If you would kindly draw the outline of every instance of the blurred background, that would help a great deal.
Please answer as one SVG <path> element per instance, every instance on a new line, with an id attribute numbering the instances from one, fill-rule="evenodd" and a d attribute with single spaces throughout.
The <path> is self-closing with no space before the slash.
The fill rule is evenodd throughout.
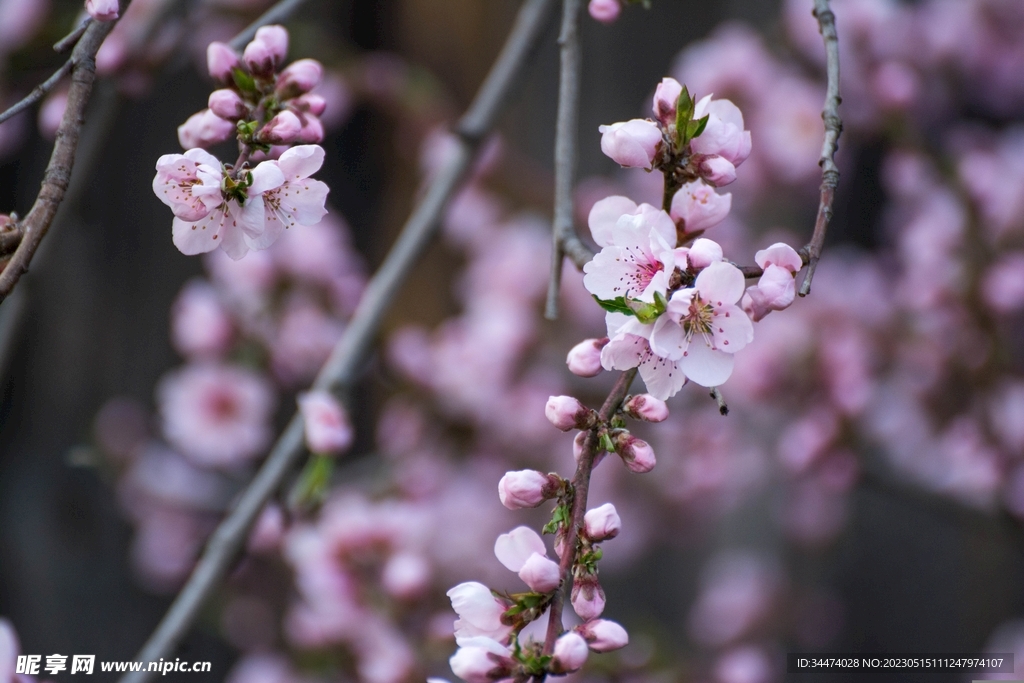
<path id="1" fill-rule="evenodd" d="M 671 401 L 672 421 L 644 430 L 660 461 L 652 475 L 631 475 L 615 461 L 597 469 L 592 502 L 614 501 L 623 519 L 623 534 L 606 544 L 601 577 L 609 601 L 605 616 L 625 625 L 632 643 L 619 653 L 593 656 L 579 679 L 746 682 L 852 680 L 838 673 L 786 674 L 785 652 L 1015 652 L 1024 657 L 1024 254 L 1024 6 L 1017 0 L 836 0 L 845 96 L 835 219 L 812 295 L 762 320 L 724 391 L 732 411 L 723 419 L 701 388 L 690 385 Z M 100 65 L 70 194 L 30 273 L 0 310 L 0 614 L 15 626 L 23 654 L 96 654 L 98 660 L 130 659 L 156 625 L 218 520 L 270 444 L 221 462 L 202 461 L 167 433 L 169 395 L 192 367 L 237 368 L 259 378 L 276 407 L 263 418 L 267 435 L 280 430 L 350 316 L 366 278 L 382 260 L 424 183 L 448 152 L 446 128 L 467 106 L 503 41 L 520 3 L 513 0 L 310 0 L 290 21 L 290 57 L 323 61 L 327 161 L 317 177 L 329 184 L 331 214 L 319 229 L 238 261 L 183 256 L 170 242 L 171 215 L 150 190 L 157 157 L 180 151 L 175 128 L 202 107 L 214 86 L 205 71 L 206 44 L 230 38 L 269 3 L 237 1 L 135 2 Z M 176 674 L 189 680 L 354 680 L 388 683 L 451 675 L 446 661 L 455 648 L 446 589 L 465 579 L 516 589 L 490 552 L 495 534 L 544 517 L 504 510 L 493 492 L 503 471 L 527 467 L 570 473 L 571 436 L 554 433 L 541 414 L 548 394 L 571 393 L 597 406 L 613 379 L 581 380 L 566 372 L 563 356 L 579 339 L 604 335 L 602 314 L 568 267 L 560 321 L 543 322 L 558 64 L 553 23 L 520 91 L 444 223 L 444 237 L 412 271 L 349 406 L 357 442 L 337 468 L 323 509 L 289 506 L 287 491 L 264 516 L 245 556 L 180 649 L 181 659 L 213 661 L 212 674 Z M 582 16 L 583 69 L 577 226 L 584 236 L 590 205 L 612 193 L 660 205 L 660 175 L 620 168 L 600 152 L 598 125 L 650 115 L 650 96 L 663 76 L 738 103 L 753 137 L 753 151 L 732 187 L 733 215 L 707 233 L 738 263 L 780 239 L 798 248 L 809 238 L 818 201 L 823 55 L 809 0 L 653 1 L 651 9 L 629 6 L 612 26 Z M 49 46 L 73 26 L 80 1 L 0 0 L 0 107 L 16 101 L 61 63 Z M 26 214 L 35 197 L 63 105 L 58 95 L 0 127 L 0 211 Z M 972 676 L 951 672 L 876 675 L 873 680 L 964 681 Z M 196 340 L 212 319 L 226 329 L 222 341 Z"/>

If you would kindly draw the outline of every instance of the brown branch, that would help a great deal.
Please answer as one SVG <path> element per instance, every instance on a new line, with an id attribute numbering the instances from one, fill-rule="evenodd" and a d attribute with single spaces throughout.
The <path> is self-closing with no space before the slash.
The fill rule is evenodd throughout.
<path id="1" fill-rule="evenodd" d="M 835 190 L 839 180 L 839 172 L 834 159 L 842 129 L 842 122 L 837 109 L 841 103 L 840 86 L 839 47 L 834 15 L 829 6 L 829 0 L 814 0 L 814 15 L 818 21 L 826 52 L 827 87 L 822 116 L 825 127 L 825 134 L 819 161 L 822 171 L 819 208 L 811 241 L 807 246 L 807 269 L 799 294 L 805 296 L 810 293 L 811 283 L 824 243 L 828 226 L 833 214 L 833 206 Z"/>
<path id="2" fill-rule="evenodd" d="M 599 447 L 599 439 L 598 432 L 600 425 L 609 421 L 622 404 L 637 373 L 637 367 L 622 373 L 598 412 L 599 422 L 587 435 L 577 468 L 572 479 L 573 499 L 569 528 L 565 532 L 563 554 L 560 559 L 559 568 L 562 579 L 562 585 L 555 593 L 549 608 L 549 620 L 543 650 L 543 654 L 551 654 L 555 641 L 562 632 L 562 613 L 566 599 L 572 588 L 571 572 L 577 557 L 579 546 L 579 537 L 584 525 L 590 481 Z"/>
<path id="3" fill-rule="evenodd" d="M 0 256 L 7 256 L 13 253 L 21 242 L 22 236 L 20 229 L 16 229 L 10 231 L 0 232 Z"/>
<path id="4" fill-rule="evenodd" d="M 468 173 L 483 142 L 506 107 L 512 91 L 539 46 L 555 5 L 555 0 L 527 0 L 522 4 L 511 34 L 473 102 L 457 126 L 458 148 L 434 177 L 378 271 L 369 282 L 355 314 L 314 383 L 317 388 L 346 392 L 362 371 L 367 352 L 380 327 L 384 315 L 404 281 L 438 231 L 439 220 Z M 202 607 L 236 559 L 259 512 L 304 455 L 302 418 L 296 413 L 272 449 L 265 462 L 210 539 L 189 579 L 152 635 L 134 659 L 148 663 L 169 655 L 192 626 Z M 151 677 L 150 671 L 126 673 L 120 683 L 142 683 Z"/>
<path id="5" fill-rule="evenodd" d="M 53 45 L 54 52 L 61 53 L 69 51 L 77 43 L 93 20 L 92 17 L 86 17 L 78 26 L 63 38 Z"/>
<path id="6" fill-rule="evenodd" d="M 544 316 L 551 321 L 558 317 L 558 301 L 565 250 L 564 243 L 570 236 L 575 237 L 573 192 L 576 173 L 580 80 L 582 60 L 578 26 L 582 5 L 581 0 L 564 0 L 561 30 L 558 42 L 560 47 L 560 75 L 555 147 L 555 190 L 552 241 L 551 268 Z"/>
<path id="7" fill-rule="evenodd" d="M 74 56 L 63 64 L 48 78 L 32 90 L 29 94 L 0 114 L 0 124 L 15 116 L 39 101 L 55 88 L 58 84 L 72 69 L 74 65 Z"/>

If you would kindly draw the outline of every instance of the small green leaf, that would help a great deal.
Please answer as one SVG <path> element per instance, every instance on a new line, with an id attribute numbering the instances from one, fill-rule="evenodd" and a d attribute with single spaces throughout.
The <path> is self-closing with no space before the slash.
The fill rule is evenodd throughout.
<path id="1" fill-rule="evenodd" d="M 611 438 L 607 433 L 601 434 L 600 443 L 601 447 L 606 451 L 611 452 L 615 452 L 615 447 L 614 443 Z"/>
<path id="2" fill-rule="evenodd" d="M 293 507 L 305 508 L 319 505 L 325 500 L 334 466 L 334 459 L 323 455 L 314 455 L 306 464 L 289 496 L 289 500 Z"/>
<path id="3" fill-rule="evenodd" d="M 648 303 L 631 300 L 626 302 L 635 317 L 642 323 L 647 324 L 654 322 L 661 314 L 665 312 L 665 305 L 659 304 L 656 299 L 656 303 Z"/>
<path id="4" fill-rule="evenodd" d="M 686 137 L 687 127 L 693 116 L 695 103 L 690 95 L 686 86 L 683 86 L 682 90 L 676 104 L 677 109 L 676 124 L 676 143 L 677 149 L 680 149 L 690 141 Z"/>
<path id="5" fill-rule="evenodd" d="M 628 315 L 633 315 L 633 311 L 629 306 L 625 298 L 621 296 L 611 300 L 604 300 L 599 298 L 595 295 L 592 296 L 605 311 L 621 313 Z"/>
<path id="6" fill-rule="evenodd" d="M 567 506 L 563 504 L 558 504 L 553 510 L 551 520 L 543 527 L 542 532 L 545 534 L 556 534 L 560 526 L 568 522 L 569 518 L 569 511 Z"/>
<path id="7" fill-rule="evenodd" d="M 699 136 L 705 129 L 710 115 L 705 115 L 698 120 L 692 121 L 687 125 L 687 132 L 688 142 L 694 138 Z"/>
<path id="8" fill-rule="evenodd" d="M 246 71 L 237 66 L 232 69 L 232 77 L 235 84 L 238 88 L 244 92 L 257 92 L 256 84 L 252 76 Z"/>

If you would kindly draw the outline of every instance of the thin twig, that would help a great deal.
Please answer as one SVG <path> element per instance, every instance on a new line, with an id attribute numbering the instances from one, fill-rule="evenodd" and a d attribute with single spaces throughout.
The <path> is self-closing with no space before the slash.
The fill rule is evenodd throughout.
<path id="1" fill-rule="evenodd" d="M 710 394 L 712 398 L 716 401 L 719 411 L 722 416 L 727 416 L 729 412 L 729 408 L 719 387 L 712 387 Z"/>
<path id="2" fill-rule="evenodd" d="M 232 39 L 229 44 L 233 48 L 240 51 L 250 42 L 259 28 L 266 25 L 279 23 L 289 18 L 291 14 L 301 6 L 305 0 L 282 0 L 270 8 Z"/>
<path id="3" fill-rule="evenodd" d="M 571 572 L 576 560 L 579 547 L 579 536 L 584 524 L 590 481 L 599 447 L 598 429 L 601 423 L 606 423 L 620 407 L 637 373 L 637 367 L 623 373 L 617 381 L 599 411 L 599 424 L 587 434 L 577 468 L 572 479 L 573 499 L 569 528 L 565 531 L 563 550 L 559 565 L 562 585 L 555 593 L 549 608 L 548 625 L 543 650 L 544 654 L 551 654 L 555 641 L 563 631 L 562 614 L 565 601 L 571 590 Z"/>
<path id="4" fill-rule="evenodd" d="M 47 94 L 54 89 L 61 80 L 71 71 L 74 66 L 74 58 L 72 57 L 65 62 L 48 78 L 43 82 L 34 88 L 27 96 L 4 111 L 0 115 L 0 123 L 3 123 L 31 106 L 42 99 Z"/>
<path id="5" fill-rule="evenodd" d="M 60 54 L 71 50 L 81 37 L 92 21 L 92 17 L 86 17 L 78 26 L 67 35 L 52 46 L 54 51 Z"/>
<path id="6" fill-rule="evenodd" d="M 814 15 L 818 21 L 826 52 L 827 87 L 822 116 L 825 128 L 825 134 L 819 164 L 822 169 L 822 178 L 819 207 L 811 241 L 807 246 L 807 270 L 799 292 L 801 297 L 809 294 L 813 277 L 824 243 L 829 222 L 832 218 L 835 190 L 839 180 L 839 171 L 834 159 L 842 129 L 842 123 L 838 111 L 841 100 L 839 85 L 840 78 L 839 47 L 834 15 L 829 6 L 829 0 L 814 0 Z"/>
<path id="7" fill-rule="evenodd" d="M 459 141 L 456 151 L 433 179 L 380 268 L 370 281 L 349 325 L 316 379 L 315 387 L 343 392 L 349 388 L 364 366 L 366 354 L 380 326 L 383 317 L 409 272 L 436 234 L 440 217 L 467 174 L 483 140 L 493 128 L 532 55 L 536 52 L 555 5 L 555 0 L 525 0 L 507 41 L 471 106 L 457 126 Z M 190 628 L 203 605 L 233 563 L 261 509 L 304 454 L 302 419 L 297 413 L 291 420 L 264 463 L 228 515 L 215 531 L 187 582 L 157 628 L 137 655 L 135 661 L 155 661 L 170 654 Z M 150 678 L 150 671 L 126 673 L 120 683 L 142 683 Z"/>
<path id="8" fill-rule="evenodd" d="M 28 271 L 29 264 L 50 227 L 63 199 L 69 183 L 84 119 L 85 110 L 91 95 L 96 76 L 95 56 L 104 40 L 116 24 L 116 20 L 107 22 L 91 22 L 76 45 L 69 60 L 71 66 L 71 81 L 65 111 L 56 134 L 56 140 L 40 191 L 29 213 L 19 225 L 24 237 L 11 259 L 0 273 L 0 302 L 8 296 L 23 274 Z M 122 17 L 131 0 L 122 0 L 120 9 Z"/>
<path id="9" fill-rule="evenodd" d="M 577 159 L 577 147 L 581 68 L 581 50 L 578 27 L 582 4 L 581 0 L 564 0 L 560 37 L 560 75 L 555 147 L 554 215 L 553 213 L 551 268 L 544 316 L 551 321 L 558 317 L 558 301 L 564 257 L 564 243 L 569 235 L 575 236 L 573 190 L 575 183 Z"/>

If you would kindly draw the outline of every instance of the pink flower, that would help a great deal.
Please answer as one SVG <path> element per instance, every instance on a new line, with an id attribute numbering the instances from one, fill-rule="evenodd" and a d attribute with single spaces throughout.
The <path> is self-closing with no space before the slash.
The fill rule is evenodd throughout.
<path id="1" fill-rule="evenodd" d="M 628 644 L 628 634 L 622 626 L 614 621 L 601 619 L 594 619 L 574 628 L 587 642 L 591 650 L 598 652 L 607 652 L 621 648 Z"/>
<path id="2" fill-rule="evenodd" d="M 588 12 L 592 18 L 602 23 L 608 24 L 615 23 L 622 10 L 619 0 L 590 0 L 588 7 Z"/>
<path id="3" fill-rule="evenodd" d="M 241 259 L 249 250 L 266 248 L 280 233 L 278 226 L 272 223 L 268 225 L 265 216 L 263 192 L 282 186 L 283 175 L 274 162 L 263 162 L 251 171 L 252 183 L 246 189 L 247 197 L 243 206 L 236 198 L 225 199 L 208 215 L 199 220 L 189 221 L 176 216 L 172 224 L 172 235 L 175 246 L 186 255 L 205 253 L 221 247 L 229 257 L 235 260 Z"/>
<path id="4" fill-rule="evenodd" d="M 262 197 L 265 210 L 265 232 L 263 238 L 255 248 L 265 248 L 275 241 L 282 231 L 297 225 L 308 226 L 319 223 L 326 213 L 325 203 L 329 189 L 325 183 L 308 177 L 322 167 L 325 154 L 323 149 L 317 145 L 299 145 L 284 152 L 278 160 L 264 163 L 274 164 L 283 176 L 283 183 L 275 185 L 264 191 Z"/>
<path id="5" fill-rule="evenodd" d="M 496 540 L 494 548 L 495 555 L 502 564 L 511 571 L 518 572 L 533 554 L 546 555 L 546 548 L 542 539 L 535 531 L 525 526 L 520 526 L 505 534 L 501 534 Z"/>
<path id="6" fill-rule="evenodd" d="M 513 671 L 515 663 L 512 659 L 510 651 L 495 640 L 483 637 L 467 639 L 450 659 L 449 663 L 453 673 L 468 683 L 489 683 L 510 677 Z"/>
<path id="7" fill-rule="evenodd" d="M 652 350 L 659 355 L 678 362 L 688 378 L 701 386 L 712 387 L 721 385 L 732 373 L 733 355 L 753 340 L 753 327 L 750 320 L 737 304 L 744 292 L 744 277 L 737 267 L 725 262 L 715 262 L 706 267 L 697 277 L 694 287 L 676 291 L 669 302 L 666 313 L 655 322 L 650 342 Z M 697 343 L 690 343 L 696 338 L 700 338 Z"/>
<path id="8" fill-rule="evenodd" d="M 223 173 L 220 161 L 204 150 L 198 149 L 189 149 L 185 154 L 170 154 L 161 156 L 158 160 L 156 166 L 157 173 L 153 181 L 153 189 L 158 199 L 171 208 L 175 216 L 186 221 L 197 221 L 207 216 L 223 202 L 221 187 Z"/>
<path id="9" fill-rule="evenodd" d="M 85 8 L 89 15 L 93 17 L 95 20 L 105 22 L 117 19 L 119 15 L 119 9 L 118 0 L 86 0 L 85 4 Z"/>
<path id="10" fill-rule="evenodd" d="M 535 551 L 526 561 L 517 573 L 521 579 L 534 591 L 540 593 L 548 593 L 554 590 L 560 585 L 561 575 L 558 564 Z"/>
<path id="11" fill-rule="evenodd" d="M 207 48 L 207 64 L 209 73 L 212 78 L 223 83 L 230 83 L 232 80 L 232 70 L 240 65 L 239 58 L 237 54 L 234 50 L 224 43 L 218 42 L 211 42 Z"/>
<path id="12" fill-rule="evenodd" d="M 354 433 L 345 410 L 330 392 L 319 390 L 300 394 L 297 399 L 304 423 L 306 444 L 311 452 L 324 455 L 337 455 L 348 449 L 352 444 Z"/>
<path id="13" fill-rule="evenodd" d="M 303 126 L 298 116 L 291 111 L 286 109 L 277 114 L 258 132 L 256 136 L 260 142 L 278 145 L 286 145 L 295 142 Z"/>
<path id="14" fill-rule="evenodd" d="M 655 302 L 655 292 L 668 292 L 669 277 L 675 266 L 675 253 L 655 227 L 640 215 L 622 215 L 610 235 L 611 243 L 584 266 L 584 287 L 600 299 L 609 300 L 624 297 L 650 303 Z"/>
<path id="15" fill-rule="evenodd" d="M 723 157 L 716 155 L 711 155 L 703 157 L 698 165 L 698 171 L 703 179 L 712 185 L 716 187 L 727 185 L 735 181 L 736 177 L 736 170 L 734 165 L 728 160 Z"/>
<path id="16" fill-rule="evenodd" d="M 557 476 L 547 475 L 535 470 L 508 471 L 499 482 L 498 487 L 500 502 L 507 508 L 513 510 L 538 507 L 543 502 L 553 497 L 560 485 L 560 481 Z"/>
<path id="17" fill-rule="evenodd" d="M 225 352 L 231 343 L 234 333 L 233 325 L 221 302 L 216 289 L 204 280 L 194 279 L 186 284 L 174 302 L 171 313 L 171 332 L 172 342 L 176 350 L 184 356 L 215 357 Z"/>
<path id="18" fill-rule="evenodd" d="M 794 276 L 790 271 L 780 266 L 771 264 L 767 266 L 759 281 L 757 286 L 748 288 L 741 302 L 743 309 L 755 323 L 760 321 L 772 310 L 783 310 L 791 305 L 795 299 L 796 293 Z"/>
<path id="19" fill-rule="evenodd" d="M 602 133 L 601 148 L 603 153 L 623 167 L 646 168 L 651 167 L 662 142 L 662 134 L 657 125 L 647 119 L 634 119 L 629 121 L 600 126 L 598 131 Z"/>
<path id="20" fill-rule="evenodd" d="M 207 466 L 231 466 L 245 462 L 258 455 L 271 438 L 269 421 L 276 401 L 270 385 L 263 377 L 243 368 L 211 363 L 188 365 L 164 375 L 157 387 L 157 401 L 165 435 L 169 442 L 197 464 Z"/>
<path id="21" fill-rule="evenodd" d="M 751 149 L 751 133 L 744 129 L 743 117 L 738 107 L 730 101 L 725 99 L 711 101 L 711 95 L 707 95 L 695 105 L 694 119 L 699 119 L 706 115 L 709 117 L 704 131 L 690 142 L 691 149 L 694 153 L 719 156 L 730 162 L 734 166 L 738 166 L 749 156 Z"/>
<path id="22" fill-rule="evenodd" d="M 623 410 L 629 415 L 635 418 L 649 422 L 661 422 L 668 418 L 669 414 L 668 408 L 664 401 L 656 398 L 648 394 L 642 394 L 631 397 L 626 403 Z"/>
<path id="23" fill-rule="evenodd" d="M 609 502 L 586 512 L 584 519 L 584 533 L 591 542 L 597 543 L 614 538 L 619 532 L 621 528 L 621 520 L 614 506 Z"/>
<path id="24" fill-rule="evenodd" d="M 569 631 L 560 636 L 555 642 L 552 654 L 553 658 L 550 664 L 551 672 L 557 674 L 568 673 L 579 670 L 585 663 L 589 653 L 589 649 L 583 637 L 573 631 Z"/>
<path id="25" fill-rule="evenodd" d="M 585 407 L 578 399 L 568 396 L 550 396 L 545 407 L 545 416 L 555 427 L 562 431 L 568 431 L 572 429 L 586 429 L 591 419 L 591 410 Z"/>
<path id="26" fill-rule="evenodd" d="M 686 382 L 686 375 L 682 370 L 678 361 L 671 361 L 652 352 L 648 339 L 654 326 L 641 324 L 634 318 L 628 317 L 623 314 L 608 314 L 607 319 L 611 340 L 602 351 L 602 365 L 607 370 L 626 370 L 637 367 L 649 393 L 656 398 L 664 400 L 676 394 Z"/>
<path id="27" fill-rule="evenodd" d="M 225 88 L 216 90 L 211 93 L 208 100 L 208 104 L 209 110 L 222 119 L 229 121 L 236 121 L 246 116 L 247 112 L 247 108 L 239 95 L 233 90 Z"/>
<path id="28" fill-rule="evenodd" d="M 718 195 L 712 187 L 698 180 L 684 185 L 673 197 L 670 214 L 672 218 L 684 232 L 691 234 L 704 231 L 722 222 L 728 215 L 731 209 L 731 194 Z"/>
<path id="29" fill-rule="evenodd" d="M 696 240 L 686 253 L 688 267 L 695 271 L 701 270 L 716 262 L 724 260 L 722 247 L 717 243 L 704 237 Z"/>
<path id="30" fill-rule="evenodd" d="M 676 124 L 678 100 L 682 92 L 682 85 L 675 78 L 665 77 L 657 86 L 653 102 L 653 110 L 656 117 L 666 129 Z"/>
<path id="31" fill-rule="evenodd" d="M 278 25 L 260 27 L 252 40 L 244 50 L 242 59 L 253 73 L 263 75 L 271 74 L 278 69 L 283 62 L 287 54 L 289 38 L 286 29 Z"/>
<path id="32" fill-rule="evenodd" d="M 799 253 L 787 244 L 778 242 L 763 250 L 759 250 L 755 255 L 755 262 L 763 269 L 767 269 L 769 265 L 775 265 L 784 268 L 794 275 L 803 268 L 803 262 Z"/>
<path id="33" fill-rule="evenodd" d="M 455 637 L 458 644 L 463 645 L 477 637 L 483 636 L 504 642 L 513 627 L 501 624 L 501 616 L 507 610 L 507 605 L 493 596 L 489 588 L 477 582 L 464 582 L 454 587 L 447 592 L 454 610 L 460 617 L 455 623 Z"/>
<path id="34" fill-rule="evenodd" d="M 622 228 L 617 230 L 618 222 L 624 217 L 639 217 L 642 221 L 630 223 L 628 229 L 650 231 L 657 234 L 666 245 L 671 246 L 676 244 L 676 226 L 671 217 L 665 212 L 646 203 L 638 205 L 628 198 L 621 196 L 609 196 L 594 203 L 588 215 L 588 224 L 597 246 L 604 247 L 616 245 L 623 246 L 616 241 L 616 237 L 623 238 Z M 631 236 L 626 242 L 631 242 Z"/>
<path id="35" fill-rule="evenodd" d="M 654 452 L 650 445 L 645 441 L 635 437 L 623 429 L 614 440 L 616 451 L 630 471 L 636 473 L 645 473 L 651 471 L 657 463 Z"/>
<path id="36" fill-rule="evenodd" d="M 574 581 L 571 593 L 571 601 L 574 611 L 585 621 L 598 618 L 604 610 L 606 600 L 605 594 L 596 577 L 592 574 L 585 574 Z"/>
<path id="37" fill-rule="evenodd" d="M 324 137 L 324 129 L 323 124 L 319 118 L 311 113 L 307 113 L 301 117 L 302 122 L 302 126 L 295 139 L 295 142 L 305 144 L 317 144 L 323 141 Z"/>
<path id="38" fill-rule="evenodd" d="M 279 74 L 277 81 L 276 92 L 281 99 L 290 99 L 309 92 L 320 84 L 323 76 L 323 66 L 319 61 L 312 59 L 301 59 L 292 63 Z"/>
<path id="39" fill-rule="evenodd" d="M 182 148 L 187 150 L 198 147 L 206 148 L 230 139 L 236 134 L 236 127 L 234 123 L 221 118 L 209 109 L 205 109 L 189 117 L 185 123 L 178 127 L 178 138 Z"/>
<path id="40" fill-rule="evenodd" d="M 568 354 L 566 362 L 571 373 L 582 377 L 594 377 L 602 372 L 601 359 L 601 350 L 610 340 L 606 337 L 599 339 L 587 339 L 573 347 Z"/>

